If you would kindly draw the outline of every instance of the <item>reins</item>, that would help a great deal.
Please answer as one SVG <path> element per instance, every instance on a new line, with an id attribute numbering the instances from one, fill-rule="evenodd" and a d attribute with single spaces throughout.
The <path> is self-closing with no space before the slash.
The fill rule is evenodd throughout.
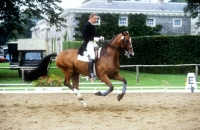
<path id="1" fill-rule="evenodd" d="M 106 50 L 106 46 L 108 46 L 112 49 L 120 52 L 124 51 L 125 49 L 118 48 L 109 44 L 110 43 L 107 43 L 103 42 L 105 43 L 101 42 L 105 45 L 103 47 L 102 45 L 102 50 L 100 55 L 101 57 L 104 53 L 105 54 Z M 128 50 L 131 49 L 130 47 Z M 104 52 L 103 51 L 104 48 Z"/>
<path id="2" fill-rule="evenodd" d="M 119 48 L 118 48 L 107 43 L 106 44 L 105 42 L 106 46 L 108 46 L 117 51 L 123 50 Z"/>
<path id="3" fill-rule="evenodd" d="M 109 43 L 105 43 L 106 45 L 107 46 L 108 46 L 117 51 L 126 51 L 124 50 L 129 51 L 127 50 L 132 49 L 132 47 L 127 49 L 118 48 L 109 44 L 110 42 L 111 44 L 111 40 Z M 125 43 L 125 40 L 123 40 L 123 43 Z"/>

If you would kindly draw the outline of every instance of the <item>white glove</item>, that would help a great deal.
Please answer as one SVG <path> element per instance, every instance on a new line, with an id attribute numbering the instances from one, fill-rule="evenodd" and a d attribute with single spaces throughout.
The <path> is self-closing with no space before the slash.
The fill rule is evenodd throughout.
<path id="1" fill-rule="evenodd" d="M 97 42 L 98 42 L 100 38 L 98 37 L 94 37 L 94 41 Z"/>
<path id="2" fill-rule="evenodd" d="M 104 37 L 102 36 L 101 35 L 99 39 L 102 43 L 104 41 Z"/>

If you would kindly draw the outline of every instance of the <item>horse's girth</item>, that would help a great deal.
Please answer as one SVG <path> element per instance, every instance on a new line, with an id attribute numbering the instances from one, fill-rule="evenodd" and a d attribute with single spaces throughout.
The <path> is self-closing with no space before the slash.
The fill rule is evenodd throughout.
<path id="1" fill-rule="evenodd" d="M 99 50 L 99 47 L 98 46 L 94 48 L 95 55 L 95 59 L 94 60 L 96 61 L 98 59 L 99 55 L 98 56 L 99 52 L 98 54 Z"/>

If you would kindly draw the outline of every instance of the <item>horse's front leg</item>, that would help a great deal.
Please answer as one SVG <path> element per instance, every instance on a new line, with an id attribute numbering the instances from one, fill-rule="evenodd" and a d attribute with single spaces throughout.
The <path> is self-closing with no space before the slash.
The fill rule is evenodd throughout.
<path id="1" fill-rule="evenodd" d="M 106 76 L 101 77 L 100 80 L 106 84 L 110 89 L 108 89 L 108 90 L 104 92 L 101 92 L 99 91 L 94 94 L 100 96 L 105 96 L 112 92 L 114 89 L 114 87 L 111 82 L 109 78 L 105 75 Z"/>
<path id="2" fill-rule="evenodd" d="M 73 73 L 72 76 L 73 89 L 74 88 L 73 90 L 76 95 L 77 95 L 77 99 L 83 104 L 83 107 L 87 107 L 87 105 L 84 99 L 83 99 L 81 94 L 79 90 L 79 75 L 81 74 L 77 73 Z"/>
<path id="3" fill-rule="evenodd" d="M 118 80 L 123 82 L 123 86 L 122 93 L 120 94 L 118 94 L 117 99 L 119 101 L 122 99 L 126 92 L 126 89 L 127 83 L 126 79 L 121 76 L 119 74 L 113 77 L 115 78 L 113 79 Z"/>

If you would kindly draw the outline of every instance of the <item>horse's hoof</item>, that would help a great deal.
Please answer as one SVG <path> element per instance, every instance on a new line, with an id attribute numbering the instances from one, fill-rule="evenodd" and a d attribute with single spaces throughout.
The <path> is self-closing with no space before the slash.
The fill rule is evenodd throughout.
<path id="1" fill-rule="evenodd" d="M 102 96 L 102 93 L 99 91 L 95 93 L 95 95 L 100 96 Z"/>
<path id="2" fill-rule="evenodd" d="M 123 98 L 124 94 L 122 93 L 123 94 L 118 94 L 117 99 L 119 101 Z"/>
<path id="3" fill-rule="evenodd" d="M 119 94 L 117 97 L 117 99 L 119 102 L 122 98 L 123 97 Z"/>

